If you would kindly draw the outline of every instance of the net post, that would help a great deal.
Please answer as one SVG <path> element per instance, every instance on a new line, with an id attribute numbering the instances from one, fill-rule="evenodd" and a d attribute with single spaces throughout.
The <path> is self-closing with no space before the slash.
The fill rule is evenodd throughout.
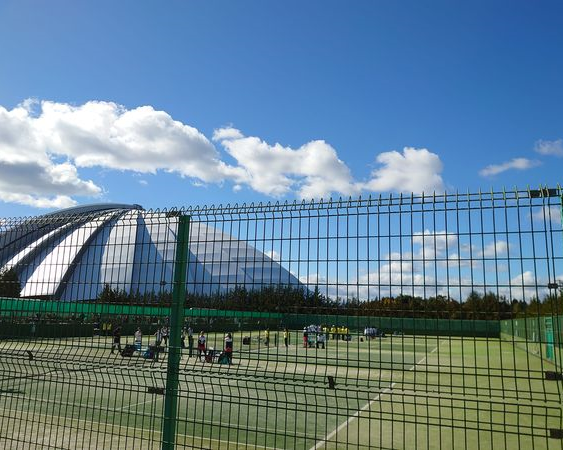
<path id="1" fill-rule="evenodd" d="M 162 450 L 172 450 L 175 446 L 176 423 L 178 396 L 179 368 L 181 355 L 181 332 L 183 324 L 183 314 L 186 295 L 186 281 L 189 240 L 189 216 L 180 213 L 179 218 L 174 268 L 174 281 L 170 314 L 170 343 L 168 352 L 164 413 L 162 440 Z"/>

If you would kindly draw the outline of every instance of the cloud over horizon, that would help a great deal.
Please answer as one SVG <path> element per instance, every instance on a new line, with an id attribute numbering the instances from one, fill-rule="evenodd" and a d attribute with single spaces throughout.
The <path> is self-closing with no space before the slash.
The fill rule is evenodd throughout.
<path id="1" fill-rule="evenodd" d="M 493 164 L 487 166 L 478 173 L 484 177 L 493 176 L 512 169 L 519 170 L 525 170 L 533 168 L 541 165 L 541 161 L 531 160 L 524 158 L 515 158 L 509 161 L 499 164 Z"/>
<path id="2" fill-rule="evenodd" d="M 168 113 L 146 106 L 129 109 L 112 102 L 90 101 L 81 105 L 44 101 L 27 100 L 10 110 L 0 106 L 0 200 L 42 208 L 63 208 L 77 204 L 75 197 L 99 197 L 104 189 L 94 181 L 82 179 L 79 168 L 92 168 L 150 174 L 162 171 L 190 178 L 193 185 L 232 182 L 235 192 L 246 187 L 265 195 L 277 198 L 290 195 L 306 199 L 326 197 L 334 195 L 349 196 L 369 192 L 415 192 L 444 190 L 441 174 L 443 166 L 439 156 L 425 149 L 405 148 L 402 153 L 395 151 L 381 153 L 375 158 L 378 165 L 368 180 L 359 181 L 354 178 L 349 167 L 339 158 L 336 150 L 324 140 L 312 140 L 295 149 L 278 143 L 270 144 L 255 136 L 246 136 L 234 127 L 218 128 L 210 139 L 194 127 L 173 119 Z M 227 154 L 234 160 L 233 164 L 226 163 L 223 157 Z"/>
<path id="3" fill-rule="evenodd" d="M 543 140 L 539 140 L 535 143 L 534 150 L 538 153 L 542 155 L 548 155 L 560 157 L 563 157 L 563 139 L 559 139 L 554 141 Z"/>
<path id="4" fill-rule="evenodd" d="M 364 190 L 379 192 L 393 191 L 406 193 L 435 192 L 444 191 L 444 183 L 441 175 L 443 164 L 437 154 L 432 153 L 426 149 L 417 149 L 410 147 L 405 147 L 402 154 L 396 151 L 385 152 L 378 155 L 376 161 L 382 166 L 371 173 L 372 179 L 364 184 Z"/>

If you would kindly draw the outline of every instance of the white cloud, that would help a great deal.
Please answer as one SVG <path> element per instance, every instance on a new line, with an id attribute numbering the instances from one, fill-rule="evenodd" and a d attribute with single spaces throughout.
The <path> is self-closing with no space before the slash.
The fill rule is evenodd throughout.
<path id="1" fill-rule="evenodd" d="M 93 181 L 80 179 L 75 166 L 71 162 L 56 163 L 48 153 L 44 138 L 35 126 L 35 119 L 30 116 L 31 102 L 9 111 L 0 106 L 0 200 L 42 208 L 57 208 L 73 206 L 77 202 L 71 197 L 76 195 L 91 196 L 97 196 L 103 191 Z"/>
<path id="2" fill-rule="evenodd" d="M 442 164 L 438 156 L 425 149 L 405 148 L 402 154 L 394 151 L 380 154 L 376 159 L 381 165 L 367 182 L 359 182 L 354 179 L 348 166 L 339 158 L 335 149 L 324 140 L 314 140 L 295 148 L 266 142 L 258 137 L 247 137 L 234 127 L 219 128 L 213 133 L 213 140 L 233 158 L 234 164 L 226 163 L 216 145 L 195 128 L 173 119 L 168 113 L 146 106 L 129 109 L 112 102 L 92 101 L 79 105 L 47 101 L 27 100 L 11 111 L 0 106 L 0 200 L 41 207 L 66 207 L 76 204 L 75 196 L 98 197 L 104 190 L 93 181 L 81 179 L 79 172 L 80 168 L 94 168 L 154 174 L 162 170 L 190 178 L 194 186 L 231 181 L 235 192 L 247 187 L 274 198 L 293 195 L 305 199 L 357 195 L 364 191 L 389 191 L 412 192 L 442 190 L 444 184 L 441 177 Z"/>
<path id="3" fill-rule="evenodd" d="M 504 163 L 496 165 L 489 165 L 480 171 L 479 174 L 484 177 L 488 176 L 492 176 L 512 169 L 521 170 L 525 170 L 533 168 L 541 165 L 541 162 L 524 158 L 516 158 Z"/>
<path id="4" fill-rule="evenodd" d="M 222 181 L 224 165 L 219 159 L 219 155 L 212 143 L 202 134 L 194 128 L 174 120 L 166 112 L 154 110 L 150 105 L 128 110 L 112 102 L 91 102 L 79 106 L 49 102 L 42 102 L 42 113 L 36 120 L 36 128 L 40 130 L 51 153 L 71 158 L 78 167 L 102 167 L 110 169 L 135 171 L 141 173 L 155 173 L 159 170 L 178 173 L 183 176 L 194 177 L 207 182 Z"/>
<path id="5" fill-rule="evenodd" d="M 560 206 L 551 205 L 551 206 L 546 205 L 542 205 L 539 209 L 537 209 L 532 213 L 532 217 L 535 221 L 540 222 L 550 222 L 554 225 L 561 225 L 562 216 L 561 213 Z"/>
<path id="6" fill-rule="evenodd" d="M 38 208 L 53 208 L 58 209 L 71 207 L 76 205 L 78 202 L 67 196 L 58 196 L 47 197 L 27 194 L 0 192 L 0 197 L 3 201 L 8 202 L 21 204 Z"/>
<path id="7" fill-rule="evenodd" d="M 336 284 L 338 280 L 328 280 L 326 276 L 318 273 L 309 273 L 299 276 L 299 281 L 304 284 L 311 288 L 317 285 L 329 284 Z"/>
<path id="8" fill-rule="evenodd" d="M 431 192 L 444 190 L 444 183 L 441 176 L 443 165 L 438 155 L 432 153 L 426 149 L 418 149 L 405 147 L 402 154 L 396 151 L 385 152 L 378 155 L 376 161 L 383 166 L 373 171 L 371 180 L 364 184 L 364 188 L 369 191 L 382 192 L 393 191 L 411 193 Z"/>
<path id="9" fill-rule="evenodd" d="M 388 263 L 379 264 L 378 270 L 374 270 L 359 276 L 358 280 L 360 295 L 361 299 L 390 296 L 396 296 L 401 294 L 419 296 L 427 296 L 436 295 L 437 291 L 436 282 L 432 274 L 428 273 L 423 274 L 421 263 L 412 264 L 409 260 L 393 261 L 393 260 Z"/>
<path id="10" fill-rule="evenodd" d="M 217 129 L 214 131 L 213 138 L 214 141 L 219 141 L 237 139 L 241 139 L 245 136 L 238 130 L 232 127 L 225 127 L 223 128 Z"/>
<path id="11" fill-rule="evenodd" d="M 510 289 L 503 289 L 503 294 L 510 298 L 521 299 L 528 302 L 534 298 L 542 298 L 550 292 L 547 288 L 548 281 L 540 277 L 537 280 L 532 271 L 526 271 L 514 277 L 510 281 Z"/>
<path id="12" fill-rule="evenodd" d="M 76 204 L 75 196 L 96 197 L 103 192 L 93 181 L 80 179 L 77 168 L 88 167 L 133 171 L 139 173 L 155 173 L 160 170 L 173 172 L 205 182 L 221 182 L 237 173 L 237 169 L 228 166 L 220 160 L 219 154 L 212 143 L 196 129 L 174 120 L 166 113 L 146 106 L 128 110 L 114 103 L 92 101 L 79 106 L 46 101 L 40 102 L 28 100 L 10 111 L 0 106 L 0 200 L 47 208 L 67 207 Z M 67 161 L 57 164 L 58 159 Z"/>
<path id="13" fill-rule="evenodd" d="M 534 286 L 535 284 L 535 278 L 532 272 L 530 271 L 526 271 L 512 278 L 510 284 L 515 287 L 522 286 Z"/>
<path id="14" fill-rule="evenodd" d="M 381 255 L 378 260 L 346 273 L 346 281 L 338 280 L 335 273 L 315 273 L 298 276 L 301 282 L 307 285 L 312 290 L 317 284 L 323 293 L 332 297 L 370 299 L 392 295 L 405 294 L 424 297 L 443 295 L 464 301 L 473 289 L 481 294 L 491 291 L 510 299 L 514 298 L 528 301 L 537 295 L 541 298 L 548 293 L 547 286 L 548 281 L 544 274 L 536 280 L 532 271 L 525 271 L 516 276 L 509 271 L 521 257 L 527 258 L 519 252 L 515 244 L 499 239 L 471 245 L 461 245 L 462 260 L 449 249 L 458 247 L 459 235 L 442 231 L 425 230 L 412 235 L 413 251 L 400 253 L 395 251 Z M 507 261 L 510 249 L 512 263 Z M 495 261 L 486 261 L 493 257 Z M 563 276 L 555 278 L 563 280 Z"/>
<path id="15" fill-rule="evenodd" d="M 538 153 L 544 155 L 551 155 L 561 157 L 563 157 L 563 139 L 559 139 L 554 141 L 539 140 L 535 143 L 534 150 Z"/>
<path id="16" fill-rule="evenodd" d="M 482 256 L 486 258 L 490 258 L 502 256 L 507 254 L 508 250 L 508 242 L 501 240 L 497 240 L 499 241 L 494 241 L 489 243 L 485 245 Z"/>
<path id="17" fill-rule="evenodd" d="M 267 250 L 269 251 L 265 251 L 264 254 L 265 255 L 271 259 L 277 262 L 280 262 L 281 260 L 280 254 L 277 251 L 273 250 Z"/>
<path id="18" fill-rule="evenodd" d="M 296 149 L 283 146 L 277 143 L 272 145 L 256 137 L 246 137 L 238 130 L 231 128 L 224 128 L 215 132 L 214 137 L 238 163 L 237 171 L 232 171 L 231 175 L 237 183 L 248 185 L 257 192 L 276 197 L 280 197 L 296 190 L 300 198 L 317 198 L 330 196 L 333 192 L 344 195 L 352 195 L 360 192 L 359 186 L 353 181 L 350 171 L 344 162 L 340 160 L 334 148 L 322 140 L 312 141 Z"/>
<path id="19" fill-rule="evenodd" d="M 422 232 L 415 232 L 412 238 L 413 244 L 417 244 L 422 246 L 415 256 L 415 258 L 420 259 L 424 258 L 427 261 L 435 259 L 442 259 L 447 257 L 449 252 L 450 255 L 457 249 L 458 235 L 454 233 L 446 233 L 446 231 L 431 231 L 427 229 Z"/>

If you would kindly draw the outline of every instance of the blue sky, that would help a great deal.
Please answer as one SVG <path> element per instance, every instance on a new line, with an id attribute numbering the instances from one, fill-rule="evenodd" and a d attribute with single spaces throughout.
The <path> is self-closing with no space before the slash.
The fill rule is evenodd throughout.
<path id="1" fill-rule="evenodd" d="M 0 217 L 36 215 L 62 207 L 99 202 L 139 203 L 147 208 L 352 196 L 395 192 L 472 191 L 559 184 L 563 165 L 563 4 L 555 1 L 391 1 L 288 1 L 282 2 L 244 1 L 91 2 L 6 0 L 0 2 Z"/>

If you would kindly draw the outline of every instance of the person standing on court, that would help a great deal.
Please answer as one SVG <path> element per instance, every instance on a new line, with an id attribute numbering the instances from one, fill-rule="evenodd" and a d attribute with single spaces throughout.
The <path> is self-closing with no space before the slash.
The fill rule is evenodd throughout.
<path id="1" fill-rule="evenodd" d="M 283 335 L 284 337 L 284 341 L 285 347 L 288 347 L 289 343 L 289 338 L 290 334 L 288 328 L 285 328 L 284 331 Z"/>
<path id="2" fill-rule="evenodd" d="M 120 342 L 121 342 L 121 327 L 117 326 L 116 326 L 113 332 L 113 342 L 111 350 L 112 355 L 117 347 L 119 354 L 122 350 Z"/>
<path id="3" fill-rule="evenodd" d="M 230 366 L 232 364 L 233 344 L 233 339 L 231 333 L 227 333 L 224 340 L 225 342 L 225 346 L 224 350 L 228 360 Z"/>
<path id="4" fill-rule="evenodd" d="M 322 349 L 325 349 L 325 339 L 326 335 L 322 331 L 317 334 L 316 348 L 322 347 Z"/>
<path id="5" fill-rule="evenodd" d="M 182 328 L 181 332 L 181 336 L 180 340 L 181 344 L 181 348 L 184 349 L 185 347 L 185 336 L 186 332 L 185 328 Z"/>
<path id="6" fill-rule="evenodd" d="M 158 327 L 154 335 L 155 336 L 154 357 L 155 361 L 158 361 L 161 347 L 162 339 L 163 339 L 162 328 Z"/>
<path id="7" fill-rule="evenodd" d="M 193 345 L 194 343 L 193 330 L 190 325 L 187 330 L 188 340 L 188 348 L 189 352 L 188 357 L 192 357 L 193 355 Z"/>
<path id="8" fill-rule="evenodd" d="M 135 348 L 137 351 L 141 351 L 142 341 L 142 332 L 140 328 L 141 327 L 138 327 L 134 334 L 134 342 Z"/>
<path id="9" fill-rule="evenodd" d="M 168 344 L 169 332 L 169 328 L 166 326 L 165 325 L 162 329 L 162 336 L 164 341 L 164 345 L 166 348 Z"/>
<path id="10" fill-rule="evenodd" d="M 157 329 L 154 335 L 155 337 L 155 345 L 156 347 L 160 347 L 162 342 L 163 336 L 162 328 L 157 328 Z"/>
<path id="11" fill-rule="evenodd" d="M 202 360 L 202 354 L 204 358 L 206 354 L 206 337 L 204 331 L 201 331 L 198 338 L 198 348 L 197 346 L 198 352 L 198 358 L 201 362 Z"/>

